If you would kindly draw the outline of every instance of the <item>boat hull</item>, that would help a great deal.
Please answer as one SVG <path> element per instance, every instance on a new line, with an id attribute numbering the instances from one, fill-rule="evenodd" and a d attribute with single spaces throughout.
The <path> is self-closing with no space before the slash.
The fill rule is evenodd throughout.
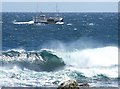
<path id="1" fill-rule="evenodd" d="M 46 18 L 48 17 L 42 16 L 38 17 L 34 17 L 33 19 L 34 23 L 39 23 L 50 24 L 54 24 L 58 23 L 63 22 L 63 18 L 59 17 L 54 18 L 52 17 Z"/>

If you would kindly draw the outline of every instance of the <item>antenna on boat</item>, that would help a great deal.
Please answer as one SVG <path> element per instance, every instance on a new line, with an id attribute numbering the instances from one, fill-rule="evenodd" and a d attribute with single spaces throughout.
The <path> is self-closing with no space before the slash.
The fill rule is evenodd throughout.
<path id="1" fill-rule="evenodd" d="M 36 16 L 38 16 L 38 11 L 39 13 L 38 9 L 39 11 L 38 0 L 36 3 Z"/>
<path id="2" fill-rule="evenodd" d="M 56 2 L 56 16 L 58 16 L 59 11 L 58 10 L 58 6 Z"/>
<path id="3" fill-rule="evenodd" d="M 36 12 L 38 17 L 40 12 L 42 15 L 42 11 L 38 9 L 40 8 L 39 5 L 39 1 L 37 0 L 36 5 Z"/>
<path id="4" fill-rule="evenodd" d="M 37 2 L 36 8 L 36 12 L 38 12 L 38 4 Z"/>

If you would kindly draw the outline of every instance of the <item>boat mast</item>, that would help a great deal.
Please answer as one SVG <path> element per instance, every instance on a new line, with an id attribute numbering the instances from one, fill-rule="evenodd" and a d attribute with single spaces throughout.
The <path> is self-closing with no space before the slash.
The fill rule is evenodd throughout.
<path id="1" fill-rule="evenodd" d="M 58 6 L 56 2 L 56 16 L 58 16 L 59 11 L 58 10 Z"/>
<path id="2" fill-rule="evenodd" d="M 39 10 L 39 1 L 35 2 L 38 3 L 36 5 L 36 9 L 37 17 L 40 16 L 38 15 L 43 13 L 41 12 L 43 11 Z"/>
<path id="3" fill-rule="evenodd" d="M 39 13 L 38 15 L 39 10 L 38 12 L 39 9 L 38 2 L 37 0 L 36 4 L 37 2 L 36 7 L 36 17 L 38 17 Z"/>

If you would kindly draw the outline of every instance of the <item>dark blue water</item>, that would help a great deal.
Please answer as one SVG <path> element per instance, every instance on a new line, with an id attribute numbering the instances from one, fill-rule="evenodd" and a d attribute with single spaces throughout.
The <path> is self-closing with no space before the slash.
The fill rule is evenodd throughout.
<path id="1" fill-rule="evenodd" d="M 118 26 L 117 13 L 61 13 L 60 16 L 62 16 L 64 19 L 65 24 L 63 25 L 40 25 L 42 26 L 31 25 L 25 24 L 27 25 L 15 25 L 12 23 L 14 20 L 19 21 L 28 21 L 32 20 L 32 17 L 37 15 L 39 14 L 33 13 L 4 13 L 2 14 L 3 20 L 2 41 L 3 49 L 4 50 L 16 48 L 23 48 L 27 50 L 37 50 L 42 48 L 45 44 L 49 44 L 51 42 L 56 41 L 55 45 L 57 48 L 57 41 L 59 41 L 65 43 L 65 45 L 69 45 L 69 43 L 75 41 L 80 40 L 84 39 L 83 40 L 87 41 L 92 40 L 99 44 L 95 45 L 96 46 L 100 46 L 105 45 L 103 46 L 113 45 L 117 45 L 118 43 Z M 55 13 L 47 13 L 46 12 L 47 16 L 55 16 Z M 72 24 L 71 26 L 67 25 L 67 24 L 71 23 Z M 45 45 L 48 46 L 50 45 Z M 83 44 L 82 46 L 84 47 Z"/>
<path id="2" fill-rule="evenodd" d="M 92 87 L 109 86 L 114 87 L 118 87 L 119 82 L 117 81 L 120 79 L 118 75 L 118 45 L 118 14 L 116 13 L 61 13 L 58 15 L 64 18 L 64 25 L 48 24 L 16 24 L 12 23 L 16 20 L 18 22 L 27 22 L 32 21 L 32 18 L 39 15 L 39 13 L 15 13 L 9 12 L 11 13 L 2 13 L 2 50 L 2 54 L 0 57 L 0 82 L 2 82 L 1 86 L 21 87 L 25 86 L 34 87 L 38 86 L 42 87 L 46 87 L 50 86 L 55 87 L 59 85 L 59 83 L 65 80 L 71 79 L 75 80 L 79 83 L 83 83 L 87 82 Z M 46 16 L 56 16 L 56 13 L 45 13 Z"/>

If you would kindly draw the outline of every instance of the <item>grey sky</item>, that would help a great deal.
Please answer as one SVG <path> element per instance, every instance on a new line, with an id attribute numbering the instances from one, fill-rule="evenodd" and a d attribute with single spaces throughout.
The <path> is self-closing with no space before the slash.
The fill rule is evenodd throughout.
<path id="1" fill-rule="evenodd" d="M 57 2 L 59 12 L 117 12 L 118 10 L 118 3 L 116 2 Z M 3 2 L 2 5 L 2 11 L 5 12 L 34 12 L 38 11 L 49 12 L 55 12 L 56 10 L 56 2 Z"/>

